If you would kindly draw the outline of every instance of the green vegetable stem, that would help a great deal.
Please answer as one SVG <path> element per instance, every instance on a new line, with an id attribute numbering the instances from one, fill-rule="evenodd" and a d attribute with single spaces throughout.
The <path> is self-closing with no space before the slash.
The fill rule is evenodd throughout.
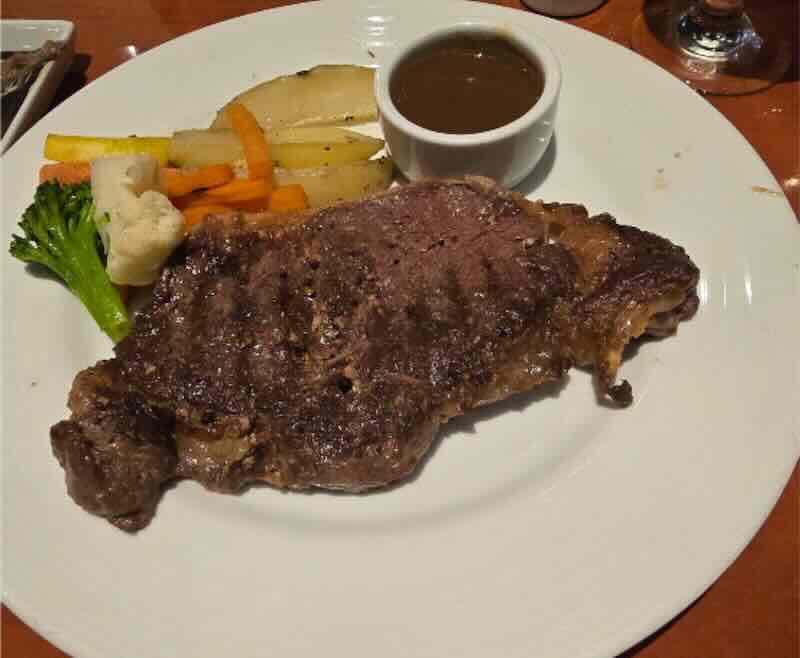
<path id="1" fill-rule="evenodd" d="M 79 298 L 103 331 L 116 343 L 130 332 L 130 322 L 126 308 L 117 289 L 111 282 L 105 270 L 101 254 L 98 250 L 99 241 L 94 218 L 94 205 L 89 182 L 61 185 L 55 181 L 41 183 L 36 191 L 34 203 L 26 209 L 19 224 L 25 237 L 13 235 L 9 252 L 21 261 L 39 263 L 56 273 Z"/>

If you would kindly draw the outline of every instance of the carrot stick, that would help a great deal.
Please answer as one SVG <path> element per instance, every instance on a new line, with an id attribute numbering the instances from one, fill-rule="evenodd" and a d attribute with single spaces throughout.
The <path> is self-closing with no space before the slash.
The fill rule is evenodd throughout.
<path id="1" fill-rule="evenodd" d="M 302 185 L 294 184 L 274 188 L 270 194 L 265 194 L 265 181 L 235 180 L 228 184 L 211 189 L 203 193 L 194 193 L 172 199 L 172 203 L 186 214 L 189 210 L 193 216 L 196 208 L 205 209 L 211 207 L 215 208 L 215 212 L 220 212 L 220 208 L 227 210 L 241 210 L 251 212 L 269 211 L 276 213 L 287 213 L 308 208 L 308 201 Z"/>
<path id="2" fill-rule="evenodd" d="M 55 180 L 63 184 L 79 183 L 90 179 L 91 175 L 91 168 L 89 162 L 70 162 L 62 163 L 56 163 L 43 165 L 40 169 L 39 176 L 40 183 L 50 180 Z"/>
<path id="3" fill-rule="evenodd" d="M 223 205 L 231 209 L 258 210 L 266 210 L 268 205 L 268 197 L 260 197 L 256 199 L 247 201 L 230 201 L 212 197 L 203 192 L 195 192 L 182 196 L 169 199 L 175 207 L 182 211 L 189 208 L 201 206 L 216 205 Z"/>
<path id="4" fill-rule="evenodd" d="M 185 222 L 185 228 L 187 232 L 200 223 L 209 215 L 216 214 L 221 214 L 231 212 L 229 207 L 222 205 L 216 205 L 208 204 L 206 205 L 198 205 L 187 208 L 182 211 Z"/>
<path id="5" fill-rule="evenodd" d="M 234 130 L 242 144 L 244 150 L 248 168 L 248 174 L 251 179 L 265 178 L 271 185 L 273 176 L 272 167 L 272 162 L 269 151 L 269 144 L 261 128 L 252 114 L 242 103 L 234 102 L 229 105 L 226 112 Z"/>
<path id="6" fill-rule="evenodd" d="M 160 171 L 161 188 L 169 198 L 179 197 L 184 196 L 192 192 L 196 189 L 193 184 L 193 181 L 190 173 L 183 173 L 180 169 L 164 167 Z"/>
<path id="7" fill-rule="evenodd" d="M 171 198 L 184 196 L 199 189 L 216 187 L 233 180 L 234 174 L 230 166 L 223 164 L 216 164 L 194 169 L 185 170 L 172 168 L 161 168 L 161 185 L 165 188 L 167 196 Z"/>
<path id="8" fill-rule="evenodd" d="M 274 188 L 269 198 L 268 210 L 272 212 L 281 213 L 285 213 L 302 210 L 308 208 L 308 203 L 307 196 L 301 184 L 291 184 Z"/>
<path id="9" fill-rule="evenodd" d="M 220 186 L 206 190 L 199 198 L 204 202 L 234 204 L 238 202 L 245 202 L 268 198 L 271 190 L 271 185 L 265 179 L 245 180 L 237 179 Z"/>

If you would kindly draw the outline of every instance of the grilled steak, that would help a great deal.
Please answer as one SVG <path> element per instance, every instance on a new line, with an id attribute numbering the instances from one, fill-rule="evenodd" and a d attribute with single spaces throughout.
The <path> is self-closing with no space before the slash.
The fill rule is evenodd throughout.
<path id="1" fill-rule="evenodd" d="M 631 402 L 630 385 L 614 381 L 625 344 L 642 333 L 667 334 L 695 311 L 698 271 L 682 249 L 653 234 L 617 224 L 608 215 L 589 217 L 583 206 L 534 204 L 483 179 L 428 181 L 402 187 L 361 202 L 343 204 L 293 219 L 289 228 L 274 229 L 265 217 L 211 217 L 178 249 L 156 286 L 151 303 L 139 314 L 132 334 L 116 347 L 116 357 L 78 374 L 70 398 L 71 418 L 52 427 L 52 448 L 66 472 L 68 490 L 77 503 L 124 529 L 135 530 L 149 523 L 163 484 L 174 478 L 193 478 L 214 491 L 235 492 L 256 480 L 291 489 L 317 487 L 358 492 L 409 476 L 431 445 L 440 425 L 472 408 L 560 378 L 573 363 L 596 369 L 599 395 L 623 406 Z"/>

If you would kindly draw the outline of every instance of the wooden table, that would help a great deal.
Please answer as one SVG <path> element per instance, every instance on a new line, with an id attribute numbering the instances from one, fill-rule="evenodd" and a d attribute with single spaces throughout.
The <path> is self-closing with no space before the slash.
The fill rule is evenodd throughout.
<path id="1" fill-rule="evenodd" d="M 798 623 L 800 616 L 798 564 L 800 553 L 798 530 L 800 478 L 797 467 L 779 502 L 751 544 L 704 596 L 666 627 L 624 654 L 624 658 L 797 658 L 800 654 Z M 77 26 L 76 61 L 59 92 L 57 103 L 128 58 L 182 34 L 225 19 L 263 9 L 293 4 L 296 0 L 158 0 L 125 2 L 49 0 L 4 0 L 2 18 L 58 18 L 72 20 Z M 744 97 L 708 99 L 745 135 L 781 184 L 797 214 L 800 208 L 800 162 L 798 62 L 796 58 L 784 81 L 767 91 Z M 641 10 L 642 0 L 612 0 L 592 14 L 568 21 L 628 46 L 633 18 Z M 2 610 L 2 654 L 8 658 L 52 658 L 65 655 L 28 628 L 4 606 Z M 752 17 L 778 25 L 798 53 L 798 3 L 794 0 L 749 0 Z M 494 0 L 498 4 L 524 10 L 520 0 Z"/>

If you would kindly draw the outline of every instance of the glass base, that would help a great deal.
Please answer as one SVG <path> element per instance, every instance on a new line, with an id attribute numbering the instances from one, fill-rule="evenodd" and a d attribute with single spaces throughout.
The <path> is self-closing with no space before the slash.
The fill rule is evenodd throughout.
<path id="1" fill-rule="evenodd" d="M 635 50 L 669 71 L 697 90 L 703 93 L 727 95 L 747 94 L 766 88 L 778 81 L 785 73 L 792 60 L 788 42 L 770 34 L 768 39 L 758 34 L 746 14 L 740 13 L 728 18 L 709 16 L 692 6 L 680 9 L 673 0 L 647 0 L 644 11 L 634 22 L 632 44 Z"/>

